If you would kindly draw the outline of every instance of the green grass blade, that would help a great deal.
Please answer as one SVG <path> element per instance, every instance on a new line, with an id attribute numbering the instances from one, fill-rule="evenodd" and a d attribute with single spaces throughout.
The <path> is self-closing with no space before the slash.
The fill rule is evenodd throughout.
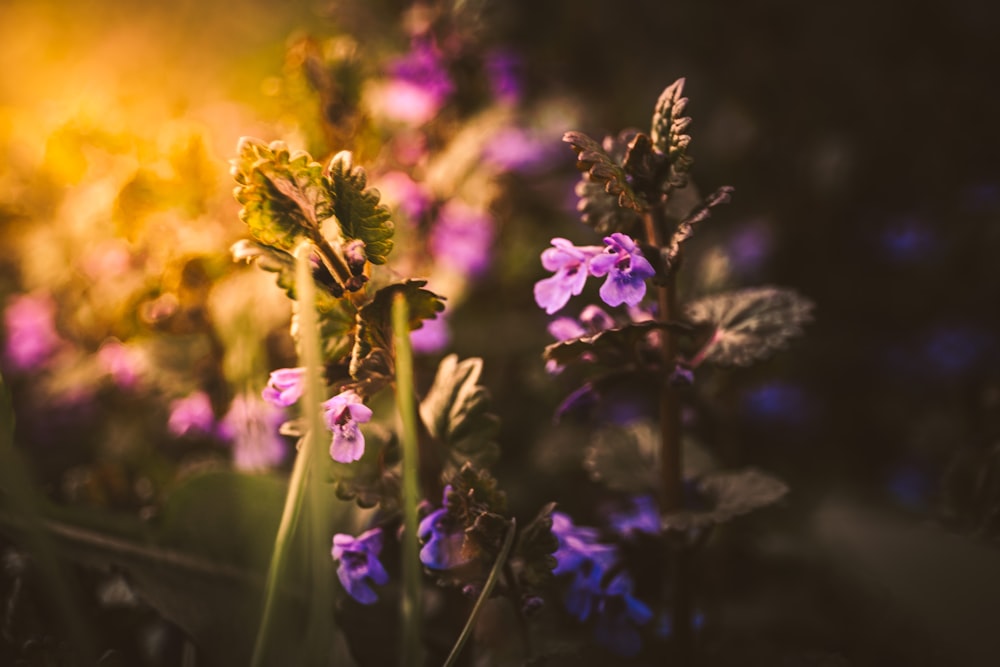
<path id="1" fill-rule="evenodd" d="M 392 321 L 394 334 L 397 403 L 401 425 L 402 465 L 402 499 L 404 530 L 402 536 L 402 568 L 403 590 L 401 604 L 402 626 L 402 642 L 400 650 L 400 664 L 404 667 L 416 667 L 423 664 L 423 649 L 420 636 L 420 605 L 421 565 L 419 561 L 418 526 L 418 516 L 417 507 L 420 500 L 419 477 L 419 461 L 412 351 L 409 336 L 409 307 L 404 295 L 397 294 L 392 305 Z"/>
<path id="2" fill-rule="evenodd" d="M 503 544 L 493 567 L 461 633 L 451 651 L 443 667 L 453 667 L 474 628 L 477 617 L 496 584 L 512 548 L 516 531 L 516 519 L 512 519 Z"/>
<path id="3" fill-rule="evenodd" d="M 325 432 L 320 406 L 320 385 L 318 319 L 315 310 L 315 288 L 312 277 L 310 259 L 311 245 L 303 242 L 296 250 L 296 282 L 301 361 L 306 368 L 305 417 L 309 426 L 306 436 L 302 438 L 296 457 L 265 585 L 265 601 L 250 667 L 262 667 L 267 664 L 268 650 L 273 643 L 278 592 L 292 548 L 295 528 L 305 508 L 310 519 L 308 547 L 309 581 L 314 597 L 310 598 L 310 618 L 307 636 L 309 642 L 319 641 L 324 634 L 328 638 L 332 625 L 332 615 L 329 603 L 330 583 L 328 559 L 320 559 L 321 555 L 329 552 L 328 534 L 330 515 L 323 495 L 322 472 L 326 467 L 320 440 Z"/>

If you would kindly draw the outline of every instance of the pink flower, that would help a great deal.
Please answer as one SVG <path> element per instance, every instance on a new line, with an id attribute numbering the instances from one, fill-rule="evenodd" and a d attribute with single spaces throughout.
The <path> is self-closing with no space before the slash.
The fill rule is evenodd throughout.
<path id="1" fill-rule="evenodd" d="M 14 370 L 25 370 L 35 368 L 47 361 L 62 343 L 54 324 L 56 306 L 52 298 L 46 294 L 13 296 L 8 303 L 3 317 L 7 335 L 4 355 Z"/>
<path id="2" fill-rule="evenodd" d="M 193 434 L 210 434 L 214 432 L 216 427 L 216 420 L 209 396 L 205 392 L 196 391 L 183 398 L 172 401 L 170 405 L 170 415 L 168 421 L 168 430 L 175 436 L 180 437 Z"/>
<path id="3" fill-rule="evenodd" d="M 329 452 L 332 459 L 342 463 L 348 463 L 360 459 L 364 453 L 365 441 L 360 428 L 360 423 L 366 423 L 372 418 L 372 410 L 363 403 L 361 397 L 352 390 L 346 390 L 323 403 L 325 421 L 332 434 L 332 438 Z"/>
<path id="4" fill-rule="evenodd" d="M 279 433 L 279 428 L 284 419 L 282 410 L 262 400 L 252 393 L 237 395 L 233 400 L 231 406 L 219 426 L 219 433 L 222 438 L 232 442 L 234 467 L 239 470 L 248 471 L 258 471 L 274 467 L 280 464 L 286 455 L 286 445 Z"/>
<path id="5" fill-rule="evenodd" d="M 293 405 L 303 395 L 305 382 L 305 367 L 285 368 L 276 370 L 270 373 L 269 381 L 262 393 L 264 400 L 273 405 L 280 407 L 287 407 Z"/>

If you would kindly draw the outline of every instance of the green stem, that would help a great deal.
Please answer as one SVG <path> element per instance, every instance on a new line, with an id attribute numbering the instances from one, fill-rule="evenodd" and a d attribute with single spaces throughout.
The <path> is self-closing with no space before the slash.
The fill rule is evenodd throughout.
<path id="1" fill-rule="evenodd" d="M 452 667 L 457 660 L 474 627 L 477 617 L 496 584 L 512 548 L 516 531 L 516 519 L 512 518 L 503 544 L 491 571 L 464 627 L 443 666 L 444 667 Z"/>
<path id="2" fill-rule="evenodd" d="M 300 441 L 266 579 L 263 610 L 250 667 L 261 667 L 267 663 L 269 647 L 273 641 L 274 623 L 279 585 L 284 575 L 293 542 L 294 531 L 304 507 L 308 504 L 311 523 L 309 546 L 310 581 L 313 591 L 310 601 L 310 623 L 307 635 L 312 642 L 318 634 L 328 633 L 333 621 L 328 602 L 330 583 L 327 560 L 317 561 L 318 555 L 328 550 L 325 532 L 329 525 L 329 516 L 322 493 L 323 449 L 318 443 L 325 430 L 320 412 L 318 319 L 315 310 L 315 291 L 310 260 L 311 244 L 304 242 L 296 250 L 296 281 L 300 339 L 300 351 L 306 371 L 305 414 L 308 426 L 307 434 Z"/>
<path id="3" fill-rule="evenodd" d="M 296 250 L 296 281 L 300 363 L 306 369 L 303 411 L 307 426 L 307 450 L 310 468 L 308 479 L 307 514 L 311 519 L 307 561 L 309 565 L 311 594 L 310 599 L 309 624 L 307 635 L 311 646 L 320 651 L 330 635 L 333 623 L 330 598 L 332 582 L 331 570 L 332 562 L 329 556 L 332 531 L 330 506 L 326 492 L 327 452 L 323 441 L 326 430 L 321 407 L 324 398 L 322 390 L 322 358 L 318 316 L 315 306 L 316 296 L 310 261 L 311 245 L 303 242 Z"/>
<path id="4" fill-rule="evenodd" d="M 395 354 L 396 382 L 396 397 L 401 426 L 402 464 L 402 500 L 404 531 L 402 537 L 402 568 L 403 592 L 401 601 L 402 639 L 400 663 L 403 667 L 416 667 L 422 664 L 422 647 L 420 635 L 420 604 L 421 566 L 419 561 L 418 526 L 418 514 L 417 509 L 420 498 L 419 477 L 418 427 L 416 414 L 412 351 L 409 336 L 409 306 L 404 295 L 396 294 L 392 307 L 392 318 Z"/>

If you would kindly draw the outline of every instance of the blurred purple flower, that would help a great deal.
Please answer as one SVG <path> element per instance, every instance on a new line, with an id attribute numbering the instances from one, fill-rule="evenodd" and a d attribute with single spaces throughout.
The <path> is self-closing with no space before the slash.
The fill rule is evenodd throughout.
<path id="1" fill-rule="evenodd" d="M 352 462 L 361 458 L 365 448 L 365 441 L 359 424 L 368 422 L 372 416 L 372 411 L 353 390 L 346 390 L 322 403 L 325 412 L 324 416 L 327 426 L 333 434 L 329 452 L 332 459 L 342 463 Z"/>
<path id="2" fill-rule="evenodd" d="M 760 270 L 772 250 L 773 242 L 773 233 L 766 221 L 759 220 L 747 224 L 735 231 L 729 238 L 726 244 L 726 255 L 733 270 L 739 274 L 745 276 L 752 275 Z"/>
<path id="3" fill-rule="evenodd" d="M 549 315 L 561 309 L 569 300 L 571 296 L 580 294 L 590 273 L 591 262 L 602 254 L 602 249 L 597 246 L 574 246 L 567 238 L 552 238 L 552 246 L 541 253 L 541 263 L 546 270 L 555 272 L 553 276 L 538 281 L 534 287 L 534 294 L 537 305 L 545 310 Z"/>
<path id="4" fill-rule="evenodd" d="M 199 434 L 210 435 L 214 433 L 217 427 L 215 414 L 208 394 L 202 391 L 196 391 L 185 397 L 172 401 L 170 405 L 170 413 L 167 426 L 171 434 L 177 437 Z"/>
<path id="5" fill-rule="evenodd" d="M 462 554 L 462 546 L 464 539 L 464 533 L 461 527 L 454 526 L 447 512 L 446 506 L 433 511 L 423 518 L 418 527 L 418 538 L 423 545 L 419 556 L 422 563 L 429 568 L 437 570 L 448 570 L 468 563 L 470 559 Z M 452 488 L 449 484 L 444 490 L 443 496 L 446 499 Z"/>
<path id="6" fill-rule="evenodd" d="M 220 423 L 217 431 L 220 437 L 231 442 L 233 449 L 233 462 L 236 469 L 244 471 L 257 471 L 275 467 L 282 462 L 286 454 L 286 445 L 279 433 L 279 429 L 284 420 L 283 410 L 264 401 L 255 394 L 245 393 L 234 396 L 229 410 Z"/>
<path id="7" fill-rule="evenodd" d="M 572 573 L 574 577 L 565 595 L 564 602 L 567 611 L 582 623 L 593 617 L 595 641 L 622 656 L 634 656 L 641 649 L 641 639 L 636 626 L 648 623 L 653 618 L 653 612 L 647 605 L 634 596 L 632 578 L 623 570 L 617 573 L 605 584 L 605 580 L 619 561 L 617 547 L 597 542 L 598 532 L 592 528 L 575 526 L 569 516 L 554 511 L 552 529 L 560 544 L 555 554 L 558 565 L 553 571 L 555 575 Z"/>
<path id="8" fill-rule="evenodd" d="M 558 341 L 566 341 L 571 340 L 585 336 L 588 332 L 577 320 L 570 317 L 560 317 L 551 321 L 547 328 L 549 334 Z"/>
<path id="9" fill-rule="evenodd" d="M 880 237 L 880 245 L 890 261 L 901 263 L 915 263 L 929 259 L 933 254 L 939 242 L 933 230 L 928 224 L 917 218 L 908 217 L 893 221 L 882 229 Z"/>
<path id="10" fill-rule="evenodd" d="M 392 171 L 380 176 L 377 183 L 379 189 L 385 200 L 394 204 L 408 220 L 415 223 L 423 216 L 430 206 L 430 195 L 415 181 L 407 173 L 400 171 Z"/>
<path id="11" fill-rule="evenodd" d="M 443 313 L 439 313 L 436 318 L 423 321 L 421 328 L 412 331 L 410 335 L 411 344 L 414 352 L 424 354 L 435 354 L 445 349 L 450 341 L 450 333 L 446 318 Z"/>
<path id="12" fill-rule="evenodd" d="M 584 526 L 576 526 L 567 514 L 560 512 L 552 512 L 552 532 L 557 538 L 559 546 L 554 555 L 558 564 L 553 570 L 553 574 L 557 575 L 566 573 L 577 572 L 585 563 L 592 562 L 610 564 L 616 559 L 616 551 L 613 546 L 597 542 L 599 534 L 597 529 Z"/>
<path id="13" fill-rule="evenodd" d="M 922 346 L 922 356 L 931 371 L 944 376 L 956 376 L 975 370 L 977 366 L 991 350 L 995 343 L 995 339 L 983 329 L 975 325 L 958 323 L 940 325 L 925 334 Z"/>
<path id="14" fill-rule="evenodd" d="M 12 297 L 8 302 L 4 314 L 4 322 L 6 330 L 5 358 L 13 369 L 18 370 L 34 369 L 46 362 L 61 345 L 62 341 L 54 325 L 56 306 L 54 300 L 48 294 L 26 294 Z"/>
<path id="15" fill-rule="evenodd" d="M 608 517 L 608 521 L 615 532 L 626 539 L 633 539 L 636 533 L 645 533 L 651 535 L 659 535 L 661 530 L 660 525 L 660 517 L 658 507 L 652 496 L 641 496 L 630 499 L 628 508 L 621 511 L 611 512 Z"/>
<path id="16" fill-rule="evenodd" d="M 500 101 L 513 104 L 520 100 L 522 91 L 522 84 L 520 74 L 523 64 L 520 58 L 510 50 L 494 50 L 487 54 L 485 60 L 486 73 L 493 96 Z"/>
<path id="17" fill-rule="evenodd" d="M 270 372 L 268 384 L 262 392 L 262 398 L 270 404 L 280 407 L 287 407 L 296 403 L 303 393 L 305 388 L 305 368 L 301 367 L 280 369 Z"/>
<path id="18" fill-rule="evenodd" d="M 136 386 L 145 367 L 145 360 L 139 351 L 114 338 L 110 338 L 103 342 L 97 353 L 97 361 L 102 368 L 111 378 L 116 385 L 124 389 L 129 389 Z"/>
<path id="19" fill-rule="evenodd" d="M 370 605 L 377 601 L 377 596 L 370 584 L 383 585 L 389 581 L 388 573 L 378 559 L 383 545 L 383 533 L 381 528 L 375 528 L 361 534 L 356 538 L 347 534 L 334 534 L 331 556 L 338 563 L 337 574 L 341 583 L 350 596 L 361 604 Z"/>
<path id="20" fill-rule="evenodd" d="M 627 572 L 622 571 L 616 575 L 596 598 L 595 611 L 597 619 L 594 629 L 594 636 L 597 643 L 622 656 L 629 657 L 637 655 L 641 649 L 641 637 L 636 626 L 646 624 L 653 618 L 653 612 L 647 605 L 633 595 L 633 582 Z"/>
<path id="21" fill-rule="evenodd" d="M 782 381 L 772 381 L 749 389 L 743 394 L 742 405 L 745 412 L 758 421 L 790 424 L 802 424 L 810 419 L 813 408 L 812 402 L 805 389 L 800 385 Z"/>
<path id="22" fill-rule="evenodd" d="M 929 474 L 924 470 L 911 463 L 907 463 L 897 466 L 891 470 L 887 482 L 887 489 L 892 498 L 901 506 L 907 510 L 918 511 L 926 509 L 932 494 L 934 484 Z"/>
<path id="23" fill-rule="evenodd" d="M 646 287 L 645 280 L 656 274 L 651 264 L 644 258 L 640 249 L 633 239 L 624 234 L 617 232 L 604 239 L 607 246 L 605 252 L 592 260 L 590 267 L 591 273 L 596 277 L 607 275 L 607 279 L 600 289 L 599 293 L 603 301 L 610 306 L 626 305 L 636 306 L 645 297 Z"/>
<path id="24" fill-rule="evenodd" d="M 490 263 L 490 252 L 494 238 L 493 220 L 490 216 L 456 200 L 451 200 L 441 208 L 431 232 L 430 243 L 431 251 L 435 258 L 464 275 L 478 276 L 485 272 Z"/>
<path id="25" fill-rule="evenodd" d="M 551 163 L 554 153 L 551 143 L 524 128 L 514 127 L 508 127 L 496 133 L 483 150 L 483 160 L 505 171 L 532 172 Z"/>
<path id="26" fill-rule="evenodd" d="M 415 39 L 409 53 L 391 63 L 388 69 L 390 78 L 381 91 L 380 107 L 383 114 L 390 118 L 414 125 L 420 125 L 432 119 L 454 90 L 454 85 L 448 72 L 441 52 L 431 40 Z"/>

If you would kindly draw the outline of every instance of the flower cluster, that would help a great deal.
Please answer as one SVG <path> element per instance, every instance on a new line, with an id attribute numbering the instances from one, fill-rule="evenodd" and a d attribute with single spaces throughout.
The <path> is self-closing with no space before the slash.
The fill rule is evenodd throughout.
<path id="1" fill-rule="evenodd" d="M 575 525 L 569 516 L 556 511 L 552 516 L 553 521 L 552 530 L 560 542 L 555 555 L 558 565 L 552 572 L 557 575 L 570 574 L 573 578 L 564 596 L 564 603 L 568 612 L 582 623 L 592 619 L 594 636 L 597 642 L 622 656 L 634 656 L 641 650 L 641 639 L 638 628 L 649 623 L 653 617 L 653 611 L 633 594 L 633 582 L 628 572 L 619 566 L 620 556 L 616 546 L 599 542 L 597 529 Z"/>
<path id="2" fill-rule="evenodd" d="M 593 246 L 575 246 L 565 238 L 552 238 L 552 247 L 542 252 L 541 261 L 545 269 L 554 272 L 553 276 L 539 281 L 534 288 L 535 302 L 549 314 L 553 314 L 566 305 L 571 297 L 581 293 L 588 277 L 607 277 L 599 292 L 601 298 L 608 306 L 618 306 L 624 304 L 635 306 L 644 298 L 646 290 L 646 280 L 654 276 L 655 271 L 635 241 L 624 233 L 616 232 L 604 238 L 605 247 Z"/>

